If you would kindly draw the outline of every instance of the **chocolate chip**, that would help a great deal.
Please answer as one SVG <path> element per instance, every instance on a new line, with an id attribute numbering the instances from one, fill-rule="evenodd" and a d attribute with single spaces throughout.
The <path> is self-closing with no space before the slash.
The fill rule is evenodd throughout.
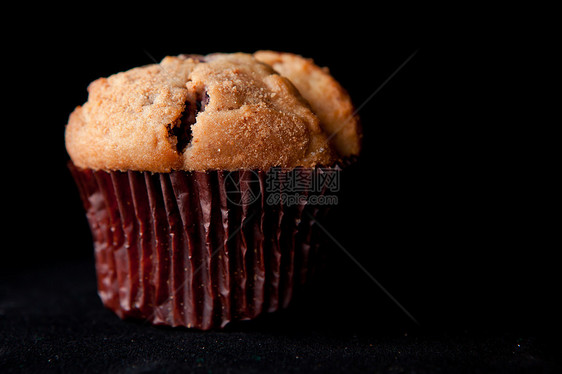
<path id="1" fill-rule="evenodd" d="M 197 110 L 200 112 L 204 112 L 205 109 L 209 102 L 210 98 L 207 92 L 205 92 L 202 96 L 198 95 L 198 99 L 196 103 L 197 105 Z"/>
<path id="2" fill-rule="evenodd" d="M 176 137 L 176 151 L 179 153 L 183 153 L 185 149 L 191 140 L 191 125 L 185 120 L 183 116 L 180 120 L 178 125 L 172 126 L 170 123 L 168 126 L 168 133 L 170 137 Z"/>

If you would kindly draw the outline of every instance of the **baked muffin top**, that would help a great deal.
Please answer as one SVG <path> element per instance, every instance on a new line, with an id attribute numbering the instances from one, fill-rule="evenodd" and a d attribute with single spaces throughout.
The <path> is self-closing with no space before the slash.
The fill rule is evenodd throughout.
<path id="1" fill-rule="evenodd" d="M 335 149 L 340 156 L 347 157 L 356 156 L 360 154 L 362 133 L 359 119 L 348 93 L 330 74 L 328 68 L 322 68 L 315 64 L 312 59 L 308 59 L 298 55 L 290 53 L 270 51 L 258 51 L 253 55 L 259 60 L 273 67 L 278 73 L 287 78 L 294 84 L 301 94 L 310 104 L 313 111 L 319 118 L 321 126 L 331 141 Z"/>
<path id="2" fill-rule="evenodd" d="M 129 170 L 167 172 L 172 170 L 245 169 L 268 169 L 274 166 L 285 167 L 331 165 L 350 151 L 338 155 L 338 146 L 333 142 L 344 129 L 333 135 L 334 126 L 320 116 L 329 118 L 330 114 L 320 109 L 315 114 L 313 101 L 322 95 L 309 95 L 311 102 L 307 101 L 295 86 L 306 80 L 304 76 L 293 86 L 290 74 L 278 73 L 269 64 L 261 62 L 250 54 L 184 55 L 164 58 L 160 63 L 136 68 L 94 81 L 88 87 L 88 102 L 72 111 L 65 133 L 66 148 L 74 164 L 79 167 L 108 170 Z"/>

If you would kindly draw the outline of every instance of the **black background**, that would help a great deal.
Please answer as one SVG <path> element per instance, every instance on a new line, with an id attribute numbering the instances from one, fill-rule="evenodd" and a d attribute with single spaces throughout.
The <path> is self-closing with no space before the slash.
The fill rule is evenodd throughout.
<path id="1" fill-rule="evenodd" d="M 420 324 L 415 323 L 327 237 L 327 265 L 308 297 L 287 314 L 250 327 L 253 332 L 279 325 L 330 334 L 334 332 L 374 337 L 384 334 L 416 334 L 442 337 L 443 351 L 467 348 L 450 337 L 474 333 L 497 337 L 514 336 L 556 338 L 559 330 L 559 268 L 553 257 L 556 248 L 549 239 L 555 227 L 547 194 L 549 185 L 533 157 L 545 151 L 530 102 L 523 104 L 527 75 L 533 75 L 528 51 L 520 36 L 526 34 L 525 24 L 498 24 L 496 19 L 460 19 L 422 16 L 418 9 L 390 11 L 348 6 L 307 12 L 287 6 L 248 14 L 249 8 L 225 9 L 217 5 L 217 9 L 162 9 L 139 16 L 132 13 L 118 14 L 113 10 L 78 12 L 56 19 L 49 12 L 35 18 L 20 17 L 15 27 L 4 32 L 3 67 L 5 90 L 4 114 L 10 114 L 4 137 L 3 212 L 8 221 L 0 254 L 4 299 L 9 301 L 10 289 L 41 290 L 34 277 L 64 282 L 64 292 L 79 292 L 71 285 L 83 279 L 74 269 L 93 269 L 91 238 L 75 186 L 66 167 L 64 128 L 71 110 L 87 100 L 87 86 L 92 80 L 180 53 L 245 52 L 268 49 L 298 53 L 326 66 L 348 91 L 360 110 L 364 131 L 364 150 L 358 164 L 343 177 L 340 203 L 324 226 Z M 13 333 L 35 329 L 33 320 L 23 320 L 30 324 Z M 0 318 L 8 327 L 10 314 L 4 311 Z M 6 351 L 6 362 L 13 363 L 15 353 Z M 20 351 L 32 343 L 22 340 Z M 96 300 L 91 307 L 103 309 Z M 411 61 L 395 72 L 413 54 Z M 243 326 L 235 333 L 245 334 Z"/>

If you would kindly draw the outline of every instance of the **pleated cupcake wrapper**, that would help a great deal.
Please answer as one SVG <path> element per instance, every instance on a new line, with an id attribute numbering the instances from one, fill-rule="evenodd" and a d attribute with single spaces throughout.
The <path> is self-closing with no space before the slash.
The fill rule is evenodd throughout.
<path id="1" fill-rule="evenodd" d="M 318 234 L 314 220 L 329 207 L 303 204 L 287 206 L 282 201 L 272 204 L 268 196 L 282 192 L 282 182 L 275 191 L 271 191 L 271 175 L 262 171 L 225 171 L 156 173 L 144 172 L 94 171 L 69 165 L 70 169 L 79 188 L 94 241 L 98 291 L 104 305 L 121 317 L 141 318 L 157 324 L 205 329 L 223 327 L 230 321 L 252 319 L 264 312 L 271 312 L 288 306 L 294 294 L 313 272 L 318 252 Z M 303 173 L 324 173 L 325 167 L 310 170 L 302 169 Z M 301 191 L 300 196 L 314 192 Z M 325 189 L 313 194 L 322 195 Z"/>

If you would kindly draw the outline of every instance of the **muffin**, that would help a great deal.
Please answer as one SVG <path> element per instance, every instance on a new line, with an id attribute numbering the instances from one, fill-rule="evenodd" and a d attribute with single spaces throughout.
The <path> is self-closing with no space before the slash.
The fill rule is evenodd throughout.
<path id="1" fill-rule="evenodd" d="M 336 190 L 333 183 L 343 161 L 358 155 L 360 148 L 359 124 L 347 94 L 329 74 L 311 61 L 295 55 L 267 51 L 252 55 L 242 53 L 168 56 L 159 63 L 136 68 L 94 81 L 88 87 L 88 101 L 71 112 L 65 133 L 66 148 L 70 157 L 69 167 L 78 186 L 94 242 L 98 291 L 102 302 L 119 316 L 143 319 L 155 324 L 203 329 L 220 328 L 232 321 L 252 319 L 264 312 L 271 312 L 288 306 L 294 294 L 311 276 L 318 253 L 318 238 L 313 221 L 329 206 L 311 204 L 311 199 Z M 278 197 L 294 197 L 297 191 L 299 197 L 292 202 Z"/>

